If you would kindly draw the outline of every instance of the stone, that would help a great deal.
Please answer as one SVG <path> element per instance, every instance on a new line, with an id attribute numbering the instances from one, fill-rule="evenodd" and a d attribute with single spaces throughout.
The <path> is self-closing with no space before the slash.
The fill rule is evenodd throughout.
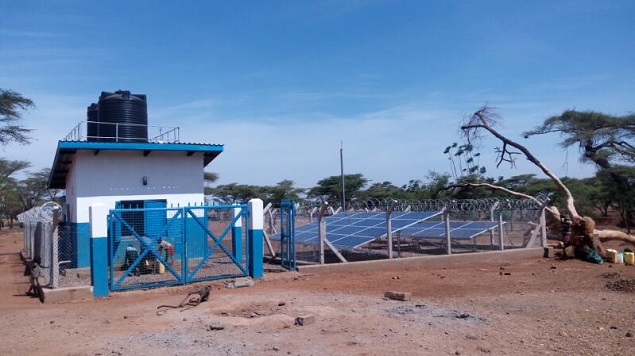
<path id="1" fill-rule="evenodd" d="M 407 301 L 411 300 L 412 295 L 408 292 L 399 292 L 389 291 L 384 293 L 384 297 L 393 300 L 403 301 Z"/>
<path id="2" fill-rule="evenodd" d="M 233 289 L 233 288 L 252 287 L 254 286 L 254 281 L 250 279 L 237 279 L 239 280 L 234 280 L 227 283 L 226 284 L 226 288 Z"/>
<path id="3" fill-rule="evenodd" d="M 295 321 L 295 325 L 302 326 L 303 326 L 315 323 L 315 316 L 310 314 L 306 315 L 304 315 L 296 317 Z"/>

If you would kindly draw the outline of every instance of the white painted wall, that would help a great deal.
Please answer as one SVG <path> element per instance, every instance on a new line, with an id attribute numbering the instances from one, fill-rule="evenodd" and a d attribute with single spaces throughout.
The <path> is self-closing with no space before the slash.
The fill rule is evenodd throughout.
<path id="1" fill-rule="evenodd" d="M 195 203 L 198 206 L 204 205 L 204 197 L 203 192 L 199 194 L 186 194 L 164 195 L 149 195 L 127 196 L 102 196 L 96 197 L 78 198 L 76 204 L 79 208 L 77 211 L 77 217 L 74 222 L 80 223 L 89 221 L 89 207 L 96 203 L 103 203 L 109 209 L 115 209 L 117 201 L 128 200 L 158 200 L 165 199 L 167 202 L 167 207 L 182 207 L 190 205 L 194 207 Z M 199 212 L 195 212 L 197 216 L 203 216 Z"/>
<path id="2" fill-rule="evenodd" d="M 115 202 L 123 200 L 143 200 L 166 199 L 168 206 L 195 204 L 201 205 L 204 201 L 203 167 L 203 153 L 196 153 L 188 157 L 185 152 L 170 152 L 152 151 L 145 157 L 143 151 L 102 151 L 95 155 L 93 151 L 77 151 L 73 166 L 67 177 L 67 202 L 70 206 L 69 221 L 79 223 L 88 222 L 89 205 L 99 202 L 104 204 L 110 209 L 115 208 Z M 144 186 L 141 179 L 147 177 L 148 184 Z"/>
<path id="3" fill-rule="evenodd" d="M 66 192 L 66 201 L 64 209 L 67 216 L 67 220 L 72 222 L 76 222 L 77 212 L 77 199 L 75 185 L 75 166 L 71 166 L 69 171 L 67 174 L 65 194 Z"/>

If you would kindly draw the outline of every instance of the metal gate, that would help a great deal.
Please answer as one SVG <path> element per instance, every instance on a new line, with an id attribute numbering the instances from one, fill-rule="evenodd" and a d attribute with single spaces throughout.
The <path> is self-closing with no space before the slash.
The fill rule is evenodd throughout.
<path id="1" fill-rule="evenodd" d="M 110 210 L 108 218 L 109 274 L 110 291 L 173 285 L 228 278 L 244 277 L 248 275 L 248 246 L 246 242 L 246 231 L 242 230 L 248 216 L 247 205 L 229 205 L 170 208 L 148 208 L 116 209 Z M 144 203 L 145 207 L 154 205 Z"/>
<path id="2" fill-rule="evenodd" d="M 281 266 L 292 271 L 296 270 L 295 232 L 295 203 L 294 201 L 283 199 L 281 203 L 280 215 L 281 219 L 281 231 L 280 235 L 281 239 Z"/>

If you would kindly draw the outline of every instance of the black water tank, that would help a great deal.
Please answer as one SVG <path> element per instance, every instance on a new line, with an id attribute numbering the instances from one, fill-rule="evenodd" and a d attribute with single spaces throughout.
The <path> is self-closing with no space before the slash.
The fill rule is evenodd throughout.
<path id="1" fill-rule="evenodd" d="M 99 117 L 98 106 L 96 103 L 92 103 L 91 105 L 87 107 L 87 136 L 86 141 L 99 141 Z"/>
<path id="2" fill-rule="evenodd" d="M 113 93 L 107 92 L 102 92 L 98 102 L 99 122 L 99 133 L 100 141 L 111 142 L 147 142 L 148 136 L 148 129 L 147 106 L 146 95 L 142 94 L 132 94 L 128 91 L 119 90 Z"/>

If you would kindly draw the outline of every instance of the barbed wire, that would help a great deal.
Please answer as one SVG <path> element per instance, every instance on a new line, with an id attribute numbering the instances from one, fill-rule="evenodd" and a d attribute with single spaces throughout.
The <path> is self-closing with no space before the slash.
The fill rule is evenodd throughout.
<path id="1" fill-rule="evenodd" d="M 61 207 L 57 202 L 49 201 L 40 206 L 34 207 L 29 210 L 17 215 L 18 222 L 24 223 L 47 222 L 53 221 L 54 209 L 57 208 L 61 211 Z"/>
<path id="2" fill-rule="evenodd" d="M 526 210 L 539 209 L 550 201 L 548 195 L 540 195 L 532 199 L 512 199 L 508 198 L 504 199 L 494 198 L 470 199 L 437 199 L 415 200 L 402 200 L 387 198 L 372 198 L 361 201 L 355 201 L 348 203 L 347 210 L 362 211 L 383 211 L 387 210 L 392 206 L 393 202 L 397 202 L 396 210 L 401 211 L 439 211 L 444 209 L 450 211 L 471 211 L 475 212 L 480 211 L 503 210 L 518 210 L 522 209 Z M 297 210 L 310 210 L 321 207 L 321 202 L 313 200 L 301 200 L 297 202 Z M 333 208 L 338 209 L 340 205 L 334 205 Z"/>

